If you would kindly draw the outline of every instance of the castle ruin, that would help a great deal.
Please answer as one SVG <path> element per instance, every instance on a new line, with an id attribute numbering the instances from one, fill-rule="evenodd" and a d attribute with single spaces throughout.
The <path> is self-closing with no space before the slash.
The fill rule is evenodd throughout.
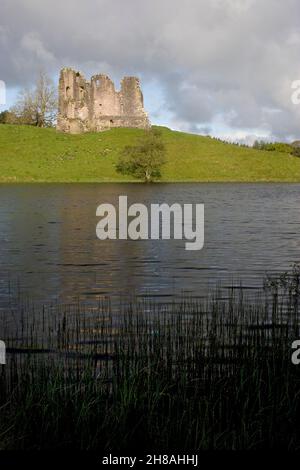
<path id="1" fill-rule="evenodd" d="M 82 74 L 70 68 L 65 68 L 61 70 L 59 82 L 59 103 L 57 123 L 57 129 L 60 131 L 74 134 L 79 133 L 104 130 L 116 127 L 130 127 L 146 129 L 150 127 L 150 122 L 143 106 L 143 97 L 138 78 L 134 77 L 124 77 L 121 82 L 121 86 L 120 91 L 116 91 L 113 82 L 108 76 L 101 74 L 93 76 L 90 81 L 86 81 Z"/>

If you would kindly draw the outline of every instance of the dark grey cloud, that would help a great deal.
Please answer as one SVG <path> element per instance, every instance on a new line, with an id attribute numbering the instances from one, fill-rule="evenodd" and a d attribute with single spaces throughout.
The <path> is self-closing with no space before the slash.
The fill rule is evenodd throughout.
<path id="1" fill-rule="evenodd" d="M 1 0 L 0 11 L 0 38 L 1 78 L 10 86 L 23 86 L 31 83 L 38 69 L 43 68 L 54 74 L 63 65 L 75 66 L 87 74 L 99 71 L 110 73 L 115 80 L 126 74 L 139 74 L 145 84 L 155 81 L 161 89 L 163 98 L 159 108 L 172 115 L 174 124 L 192 130 L 211 129 L 217 121 L 227 128 L 242 129 L 252 134 L 259 130 L 263 133 L 280 138 L 300 136 L 300 107 L 291 103 L 291 82 L 300 78 L 300 4 L 298 0 L 212 0 L 42 0 Z"/>

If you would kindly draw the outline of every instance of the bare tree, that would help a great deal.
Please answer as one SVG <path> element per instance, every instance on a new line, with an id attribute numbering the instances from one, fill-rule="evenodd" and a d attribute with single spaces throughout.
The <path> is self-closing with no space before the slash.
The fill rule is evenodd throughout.
<path id="1" fill-rule="evenodd" d="M 24 89 L 20 92 L 17 103 L 11 110 L 18 117 L 18 123 L 33 125 L 40 127 L 47 127 L 53 125 L 57 111 L 57 95 L 55 87 L 52 80 L 43 72 L 40 72 L 35 85 L 34 89 Z"/>

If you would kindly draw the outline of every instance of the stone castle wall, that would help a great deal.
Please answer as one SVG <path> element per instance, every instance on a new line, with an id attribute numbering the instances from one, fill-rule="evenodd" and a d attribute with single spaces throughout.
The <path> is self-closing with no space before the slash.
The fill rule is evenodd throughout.
<path id="1" fill-rule="evenodd" d="M 80 133 L 94 131 L 100 131 L 115 127 L 133 127 L 145 129 L 151 127 L 147 114 L 144 109 L 143 102 L 143 96 L 140 87 L 139 80 L 135 77 L 124 77 L 121 82 L 120 92 L 115 90 L 114 84 L 108 76 L 102 74 L 93 76 L 90 81 L 86 81 L 82 74 L 69 68 L 65 68 L 61 70 L 59 82 L 59 105 L 57 123 L 57 129 L 63 132 L 72 133 Z"/>

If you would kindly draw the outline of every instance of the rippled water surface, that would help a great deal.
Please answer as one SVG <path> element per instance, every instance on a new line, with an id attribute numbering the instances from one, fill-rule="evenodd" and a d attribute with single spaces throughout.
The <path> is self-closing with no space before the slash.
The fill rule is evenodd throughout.
<path id="1" fill-rule="evenodd" d="M 128 184 L 94 184 L 0 185 L 0 287 L 1 303 L 5 302 L 10 291 L 20 284 L 22 292 L 28 293 L 31 298 L 47 303 L 52 301 L 69 302 L 78 297 L 96 301 L 104 295 L 116 297 L 132 294 L 167 299 L 185 294 L 195 297 L 205 295 L 209 287 L 219 282 L 226 286 L 242 282 L 244 287 L 249 289 L 261 286 L 263 276 L 267 272 L 279 272 L 289 268 L 292 263 L 300 260 L 300 185 L 290 184 L 160 184 L 150 185 Z M 183 240 L 162 241 L 99 241 L 96 237 L 96 208 L 101 203 L 108 202 L 117 205 L 119 195 L 127 195 L 129 204 L 140 202 L 148 206 L 152 203 L 205 203 L 205 245 L 202 251 L 185 251 Z"/>

